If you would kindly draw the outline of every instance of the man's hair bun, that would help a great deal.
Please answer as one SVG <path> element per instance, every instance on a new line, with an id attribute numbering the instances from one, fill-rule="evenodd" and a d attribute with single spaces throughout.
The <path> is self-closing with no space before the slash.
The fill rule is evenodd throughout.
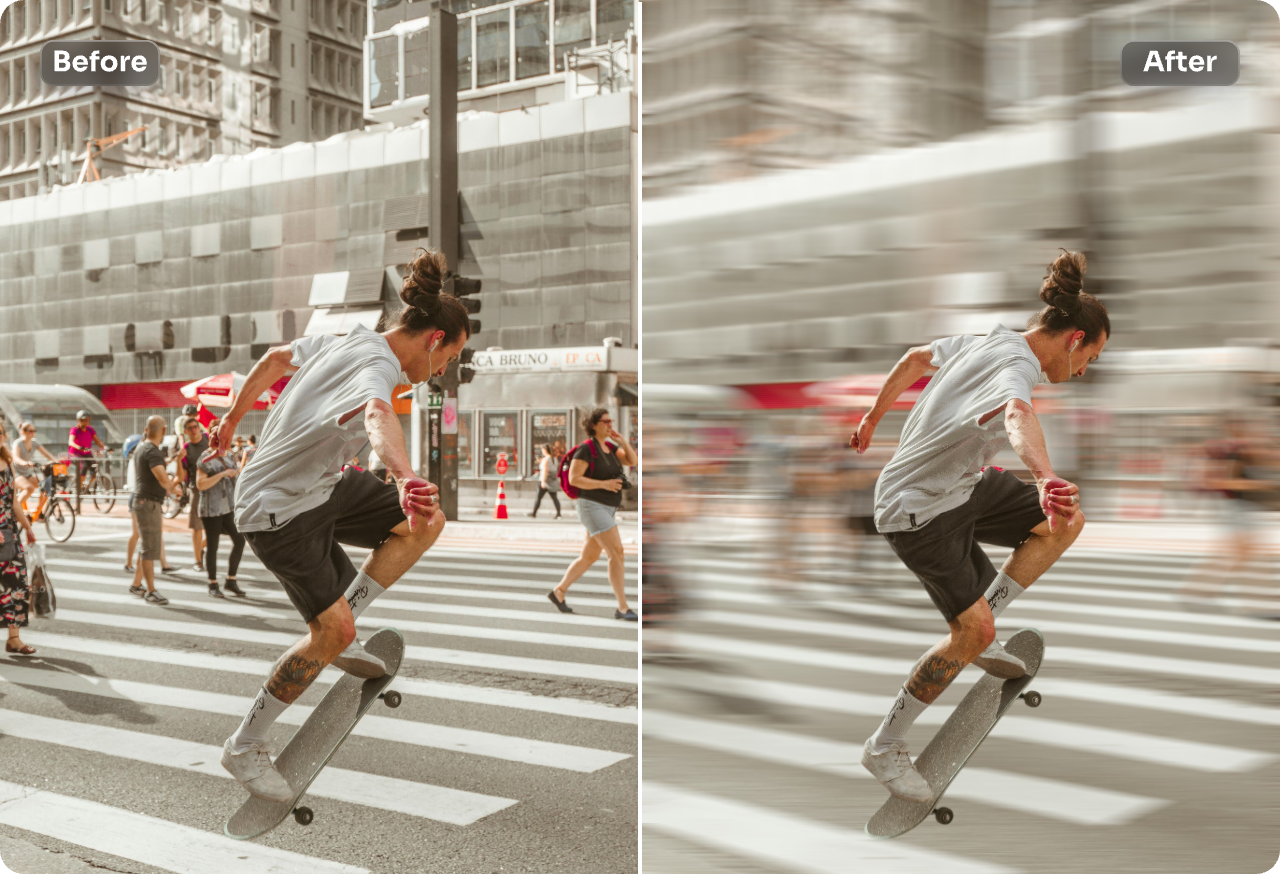
<path id="1" fill-rule="evenodd" d="M 1087 269 L 1087 260 L 1083 252 L 1069 252 L 1063 248 L 1062 252 L 1049 267 L 1041 288 L 1039 296 L 1044 303 L 1069 315 L 1074 315 L 1080 312 L 1082 305 L 1080 297 L 1084 284 L 1084 275 Z"/>
<path id="2" fill-rule="evenodd" d="M 434 250 L 420 249 L 418 255 L 410 265 L 400 292 L 400 298 L 405 304 L 418 310 L 430 318 L 437 316 L 441 310 L 440 294 L 448 271 L 446 260 L 442 254 Z"/>

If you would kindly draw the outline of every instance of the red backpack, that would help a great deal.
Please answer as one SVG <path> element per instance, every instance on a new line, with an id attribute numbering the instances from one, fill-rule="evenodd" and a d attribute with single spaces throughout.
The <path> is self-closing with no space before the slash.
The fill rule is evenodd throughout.
<path id="1" fill-rule="evenodd" d="M 592 457 L 592 461 L 588 463 L 588 474 L 592 472 L 595 460 L 598 456 L 594 440 L 589 439 L 567 451 L 560 461 L 558 469 L 558 476 L 561 488 L 567 498 L 577 500 L 579 493 L 579 489 L 571 485 L 569 479 L 569 470 L 576 451 L 584 445 L 589 446 Z M 616 448 L 611 442 L 605 442 L 609 452 L 616 452 Z"/>

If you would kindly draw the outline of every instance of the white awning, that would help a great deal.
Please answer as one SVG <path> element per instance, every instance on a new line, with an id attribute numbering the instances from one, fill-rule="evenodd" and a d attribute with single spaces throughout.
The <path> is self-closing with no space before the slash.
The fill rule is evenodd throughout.
<path id="1" fill-rule="evenodd" d="M 314 309 L 303 336 L 312 336 L 322 334 L 346 334 L 357 324 L 362 325 L 370 330 L 374 329 L 383 311 L 381 306 L 340 310 L 330 309 Z"/>

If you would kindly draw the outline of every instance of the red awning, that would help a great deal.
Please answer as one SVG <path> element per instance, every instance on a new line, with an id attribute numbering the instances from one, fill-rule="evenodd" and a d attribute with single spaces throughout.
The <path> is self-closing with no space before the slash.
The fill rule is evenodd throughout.
<path id="1" fill-rule="evenodd" d="M 180 408 L 193 401 L 182 394 L 182 386 L 188 385 L 188 381 L 167 381 L 165 382 L 145 382 L 103 385 L 101 391 L 101 401 L 108 410 L 124 410 L 158 408 Z M 278 396 L 291 377 L 285 376 L 270 387 L 269 392 L 273 398 Z M 266 409 L 266 403 L 257 403 L 254 409 Z"/>
<path id="2" fill-rule="evenodd" d="M 737 386 L 746 393 L 761 407 L 767 409 L 839 408 L 870 409 L 887 376 L 883 373 L 851 376 L 825 382 L 793 382 Z M 923 377 L 903 392 L 891 409 L 897 410 L 911 409 L 930 377 Z"/>

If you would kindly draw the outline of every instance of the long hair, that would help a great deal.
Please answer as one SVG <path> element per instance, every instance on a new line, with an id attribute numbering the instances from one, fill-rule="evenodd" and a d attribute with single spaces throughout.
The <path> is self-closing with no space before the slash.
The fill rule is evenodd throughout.
<path id="1" fill-rule="evenodd" d="M 1069 252 L 1063 249 L 1048 269 L 1038 297 L 1047 305 L 1029 320 L 1027 329 L 1042 328 L 1054 334 L 1082 329 L 1085 333 L 1081 346 L 1089 346 L 1104 334 L 1109 338 L 1111 334 L 1111 325 L 1106 307 L 1097 298 L 1083 290 L 1087 261 L 1083 252 Z"/>

